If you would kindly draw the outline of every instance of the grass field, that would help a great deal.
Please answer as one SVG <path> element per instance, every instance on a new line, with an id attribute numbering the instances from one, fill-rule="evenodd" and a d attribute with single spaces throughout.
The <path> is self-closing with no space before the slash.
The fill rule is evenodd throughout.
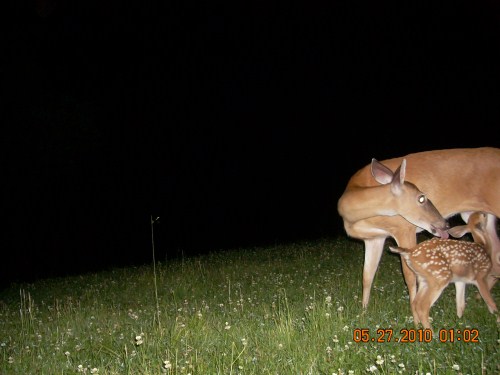
<path id="1" fill-rule="evenodd" d="M 12 285 L 0 293 L 0 374 L 193 374 L 460 374 L 500 374 L 500 327 L 481 299 L 477 300 L 474 286 L 467 287 L 467 306 L 463 318 L 456 317 L 454 286 L 449 286 L 431 310 L 435 335 L 431 340 L 426 332 L 414 330 L 407 291 L 400 268 L 400 258 L 386 249 L 375 280 L 369 307 L 364 311 L 361 305 L 361 280 L 364 252 L 362 242 L 339 238 L 261 248 L 218 251 L 202 256 L 158 262 L 153 264 L 58 279 L 48 279 L 29 284 Z M 494 299 L 500 304 L 500 288 L 498 283 L 493 290 Z"/>

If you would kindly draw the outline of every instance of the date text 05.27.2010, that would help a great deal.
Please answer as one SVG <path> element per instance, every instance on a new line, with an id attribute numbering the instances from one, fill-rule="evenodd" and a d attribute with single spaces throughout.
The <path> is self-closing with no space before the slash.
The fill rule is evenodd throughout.
<path id="1" fill-rule="evenodd" d="M 354 342 L 359 343 L 375 342 L 379 343 L 396 342 L 403 343 L 426 342 L 432 342 L 433 338 L 433 332 L 429 329 L 402 329 L 399 331 L 399 335 L 395 336 L 393 329 L 389 328 L 383 329 L 381 328 L 377 329 L 375 335 L 370 334 L 370 330 L 365 328 L 356 328 L 353 332 L 353 338 Z M 440 342 L 462 342 L 479 343 L 479 331 L 476 329 L 440 329 L 437 338 Z"/>

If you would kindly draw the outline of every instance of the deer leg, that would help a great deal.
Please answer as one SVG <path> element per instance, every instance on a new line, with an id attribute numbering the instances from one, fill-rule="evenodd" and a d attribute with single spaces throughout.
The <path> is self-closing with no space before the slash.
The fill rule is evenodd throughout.
<path id="1" fill-rule="evenodd" d="M 488 288 L 486 281 L 486 276 L 482 276 L 477 279 L 476 283 L 480 293 L 483 299 L 487 305 L 489 310 L 492 314 L 496 313 L 498 310 L 495 302 Z"/>
<path id="2" fill-rule="evenodd" d="M 409 267 L 406 262 L 402 259 L 401 258 L 402 270 L 403 274 L 409 293 L 410 298 L 410 302 L 411 302 L 415 299 L 417 292 L 417 279 L 415 273 Z"/>
<path id="3" fill-rule="evenodd" d="M 497 217 L 491 214 L 487 214 L 486 232 L 490 242 L 491 248 L 489 253 L 492 263 L 492 273 L 499 273 L 497 276 L 500 276 L 500 243 L 497 232 Z M 488 277 L 487 280 L 488 289 L 491 290 L 494 285 L 499 279 L 496 277 Z"/>
<path id="4" fill-rule="evenodd" d="M 460 319 L 462 317 L 465 307 L 465 292 L 466 284 L 463 282 L 456 281 L 458 282 L 455 282 L 456 296 L 456 307 L 457 315 Z"/>
<path id="5" fill-rule="evenodd" d="M 420 323 L 421 323 L 421 319 L 418 313 L 416 312 L 419 310 L 418 306 L 419 306 L 421 302 L 420 302 L 425 295 L 427 289 L 427 285 L 423 280 L 422 283 L 421 287 L 417 293 L 415 297 L 411 303 L 411 307 L 414 323 L 416 328 L 418 328 Z"/>
<path id="6" fill-rule="evenodd" d="M 415 274 L 409 267 L 405 261 L 401 257 L 402 269 L 403 275 L 408 289 L 410 300 L 410 304 L 416 296 L 417 292 L 417 278 Z M 405 248 L 410 249 L 417 245 L 416 238 L 416 231 L 414 227 L 411 227 L 398 233 L 395 233 L 394 237 L 399 246 Z"/>
<path id="7" fill-rule="evenodd" d="M 447 285 L 447 283 L 443 285 L 440 283 L 432 285 L 428 285 L 427 283 L 422 283 L 423 284 L 419 289 L 417 293 L 419 297 L 418 302 L 415 306 L 416 313 L 419 317 L 421 322 L 424 329 L 432 329 L 430 322 L 430 309 L 439 297 Z"/>
<path id="8" fill-rule="evenodd" d="M 383 251 L 383 247 L 385 242 L 385 238 L 374 238 L 365 240 L 365 253 L 363 273 L 363 289 L 362 304 L 363 308 L 367 307 L 369 302 L 371 289 L 374 277 L 378 267 Z"/>

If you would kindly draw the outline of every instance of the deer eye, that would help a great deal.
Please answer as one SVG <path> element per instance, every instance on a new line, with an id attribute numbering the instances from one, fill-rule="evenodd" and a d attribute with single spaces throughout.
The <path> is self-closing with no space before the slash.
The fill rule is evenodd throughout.
<path id="1" fill-rule="evenodd" d="M 422 195 L 419 195 L 417 199 L 420 204 L 421 204 L 425 203 L 426 199 L 426 197 L 423 193 Z"/>

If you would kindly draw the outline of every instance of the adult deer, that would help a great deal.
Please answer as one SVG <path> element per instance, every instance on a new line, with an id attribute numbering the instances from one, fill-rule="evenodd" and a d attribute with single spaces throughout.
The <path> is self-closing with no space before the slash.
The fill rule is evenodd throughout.
<path id="1" fill-rule="evenodd" d="M 488 147 L 437 150 L 421 152 L 382 161 L 385 166 L 391 171 L 403 166 L 405 159 L 407 164 L 404 178 L 411 182 L 427 195 L 442 216 L 446 219 L 460 213 L 465 222 L 472 211 L 482 211 L 488 214 L 487 234 L 492 244 L 492 262 L 500 264 L 500 243 L 496 231 L 496 223 L 500 213 L 500 149 Z M 350 237 L 363 240 L 365 247 L 365 255 L 363 273 L 363 293 L 362 304 L 365 309 L 368 305 L 372 283 L 382 255 L 386 237 L 393 237 L 399 247 L 411 248 L 416 245 L 416 234 L 424 230 L 441 237 L 447 237 L 443 234 L 444 226 L 436 226 L 434 218 L 422 217 L 413 200 L 404 195 L 390 197 L 390 189 L 374 189 L 381 184 L 389 184 L 389 176 L 377 180 L 373 171 L 378 162 L 374 160 L 370 164 L 361 169 L 351 177 L 344 192 L 338 202 L 338 212 L 343 219 L 346 232 Z M 414 299 L 417 289 L 416 276 L 403 261 L 402 263 L 403 274 L 409 291 L 410 301 Z M 373 192 L 367 201 L 367 192 Z"/>
<path id="2" fill-rule="evenodd" d="M 466 284 L 476 285 L 490 312 L 495 314 L 498 310 L 487 283 L 492 271 L 492 263 L 486 247 L 480 242 L 463 241 L 452 239 L 444 239 L 432 238 L 409 249 L 398 247 L 389 246 L 390 250 L 401 255 L 406 263 L 416 274 L 418 282 L 418 291 L 412 303 L 412 307 L 414 322 L 417 327 L 421 323 L 425 329 L 431 329 L 429 313 L 430 309 L 440 296 L 445 288 L 451 283 L 455 283 L 457 308 L 457 316 L 462 317 L 465 307 L 465 288 Z M 473 238 L 484 239 L 486 232 L 487 214 L 475 211 L 469 218 L 467 225 L 451 228 L 450 233 L 454 233 L 459 237 L 468 232 L 472 232 Z"/>

